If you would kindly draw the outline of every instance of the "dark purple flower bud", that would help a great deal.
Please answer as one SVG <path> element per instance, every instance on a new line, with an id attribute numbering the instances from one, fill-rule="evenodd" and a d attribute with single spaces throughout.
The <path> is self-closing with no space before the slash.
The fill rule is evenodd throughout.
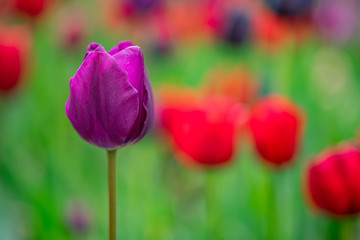
<path id="1" fill-rule="evenodd" d="M 294 17 L 303 15 L 308 13 L 311 9 L 314 4 L 314 0 L 264 0 L 267 4 L 273 11 L 279 15 L 286 17 Z"/>
<path id="2" fill-rule="evenodd" d="M 108 150 L 112 150 L 135 143 L 142 139 L 149 129 L 152 121 L 153 113 L 153 99 L 149 76 L 144 65 L 143 53 L 140 47 L 134 46 L 131 42 L 126 41 L 120 43 L 108 52 L 99 44 L 93 43 L 88 46 L 83 63 L 77 71 L 74 77 L 70 78 L 70 96 L 66 104 L 66 113 L 73 126 L 77 131 L 85 140 L 94 145 Z"/>
<path id="3" fill-rule="evenodd" d="M 224 32 L 223 34 L 226 41 L 234 45 L 239 45 L 247 41 L 249 37 L 250 33 L 250 21 L 247 15 L 241 11 L 235 11 L 231 13 L 230 13 L 227 20 L 225 21 Z"/>

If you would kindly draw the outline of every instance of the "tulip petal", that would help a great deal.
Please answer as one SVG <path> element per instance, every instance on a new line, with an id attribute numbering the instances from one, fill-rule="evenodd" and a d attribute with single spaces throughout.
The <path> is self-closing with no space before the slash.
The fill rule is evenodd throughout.
<path id="1" fill-rule="evenodd" d="M 116 46 L 109 51 L 109 54 L 113 56 L 114 55 L 123 50 L 131 46 L 135 46 L 134 45 L 131 41 L 122 41 L 118 43 L 117 46 Z"/>
<path id="2" fill-rule="evenodd" d="M 84 59 L 91 53 L 93 52 L 106 53 L 106 51 L 100 44 L 96 43 L 90 43 L 88 47 L 85 54 Z"/>
<path id="3" fill-rule="evenodd" d="M 345 184 L 343 176 L 336 163 L 336 161 L 340 161 L 343 159 L 336 159 L 340 157 L 339 155 L 332 155 L 322 162 L 317 165 L 311 166 L 309 174 L 309 190 L 315 204 L 322 209 L 331 213 L 340 215 L 347 214 L 349 209 L 350 209 L 351 201 L 346 189 L 345 188 Z"/>
<path id="4" fill-rule="evenodd" d="M 145 134 L 151 122 L 148 116 L 152 116 L 152 97 L 151 92 L 150 81 L 144 65 L 143 55 L 140 47 L 136 46 L 132 46 L 125 49 L 113 56 L 124 71 L 125 70 L 129 75 L 129 80 L 132 85 L 138 92 L 140 106 L 139 107 L 139 115 L 133 129 L 128 137 L 128 141 L 135 142 L 142 138 Z"/>
<path id="5" fill-rule="evenodd" d="M 341 154 L 342 158 L 339 158 L 337 163 L 338 167 L 342 172 L 345 183 L 344 188 L 348 191 L 348 195 L 351 196 L 352 204 L 349 210 L 349 213 L 356 213 L 360 211 L 360 186 L 358 178 L 358 175 L 360 171 L 360 153 L 355 147 L 349 147 Z"/>
<path id="6" fill-rule="evenodd" d="M 123 145 L 126 139 L 133 127 L 139 113 L 139 100 L 136 89 L 130 84 L 128 75 L 108 53 L 102 53 L 102 49 L 96 46 L 95 51 L 90 52 L 74 76 L 70 86 L 71 90 L 70 98 L 66 104 L 66 112 L 74 127 L 85 140 L 97 146 L 108 149 L 115 149 Z"/>
<path id="7" fill-rule="evenodd" d="M 140 141 L 138 140 L 142 139 L 149 129 L 152 123 L 152 117 L 154 112 L 154 108 L 152 90 L 149 76 L 147 71 L 145 68 L 144 83 L 144 88 L 143 109 L 143 113 L 140 120 L 140 123 L 143 123 L 143 127 L 140 134 L 135 140 L 135 142 Z"/>

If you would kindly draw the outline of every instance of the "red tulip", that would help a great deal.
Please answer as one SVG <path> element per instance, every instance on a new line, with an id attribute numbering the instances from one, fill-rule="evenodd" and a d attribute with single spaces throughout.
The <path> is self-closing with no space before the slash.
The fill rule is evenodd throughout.
<path id="1" fill-rule="evenodd" d="M 26 56 L 29 49 L 29 32 L 25 28 L 21 27 L 0 27 L 0 92 L 8 92 L 14 88 L 18 85 L 20 81 L 24 71 L 24 65 Z"/>
<path id="2" fill-rule="evenodd" d="M 260 46 L 270 50 L 276 49 L 285 43 L 291 36 L 291 27 L 287 24 L 285 20 L 274 14 L 264 10 L 257 12 L 254 18 L 254 32 L 256 40 Z"/>
<path id="3" fill-rule="evenodd" d="M 48 1 L 49 0 L 13 0 L 13 9 L 19 12 L 24 13 L 30 16 L 31 17 L 36 17 L 40 15 L 44 10 Z"/>
<path id="4" fill-rule="evenodd" d="M 297 150 L 302 133 L 303 123 L 303 117 L 302 113 L 298 107 L 287 99 L 279 96 L 270 96 L 255 104 L 250 114 L 249 124 L 255 146 L 258 152 L 265 162 L 266 162 L 279 167 L 292 161 Z"/>
<path id="5" fill-rule="evenodd" d="M 358 178 L 360 171 L 360 151 L 354 146 L 350 144 L 346 144 L 332 149 L 327 150 L 315 158 L 306 171 L 305 180 L 305 189 L 307 197 L 311 204 L 316 208 L 331 215 L 340 216 L 352 215 L 360 212 L 360 182 Z"/>
<path id="6" fill-rule="evenodd" d="M 236 149 L 237 141 L 237 133 L 244 117 L 244 108 L 233 100 L 226 98 L 212 98 L 199 103 L 193 103 L 184 110 L 180 109 L 173 113 L 172 121 L 170 125 L 170 133 L 173 139 L 175 149 L 181 160 L 192 165 L 212 166 L 216 166 L 231 162 Z"/>
<path id="7" fill-rule="evenodd" d="M 180 90 L 173 87 L 164 87 L 157 96 L 159 96 L 156 106 L 157 117 L 157 121 L 160 128 L 166 130 L 164 131 L 170 132 L 177 117 L 180 112 L 185 111 L 190 109 L 194 103 L 198 101 L 199 96 L 193 91 L 188 89 L 186 90 Z"/>

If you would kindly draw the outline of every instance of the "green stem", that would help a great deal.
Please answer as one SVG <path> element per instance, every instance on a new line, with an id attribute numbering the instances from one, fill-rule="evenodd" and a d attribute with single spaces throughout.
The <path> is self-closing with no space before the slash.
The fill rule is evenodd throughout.
<path id="1" fill-rule="evenodd" d="M 275 175 L 277 173 L 270 172 L 269 181 L 270 184 L 269 187 L 268 210 L 268 234 L 267 239 L 272 240 L 278 239 L 279 235 L 278 216 L 278 204 L 277 193 L 279 185 Z"/>
<path id="2" fill-rule="evenodd" d="M 108 183 L 109 203 L 109 240 L 116 240 L 116 150 L 106 152 L 108 153 Z"/>
<path id="3" fill-rule="evenodd" d="M 214 176 L 213 177 L 214 172 L 211 170 L 205 170 L 205 197 L 206 205 L 207 235 L 207 239 L 221 239 L 221 227 L 222 229 L 221 223 L 221 219 L 219 219 L 219 216 L 217 211 L 216 194 L 214 194 L 215 185 Z"/>
<path id="4" fill-rule="evenodd" d="M 343 240 L 351 240 L 353 235 L 353 221 L 352 223 L 351 219 L 346 219 L 340 222 L 341 225 L 340 228 L 340 239 Z"/>

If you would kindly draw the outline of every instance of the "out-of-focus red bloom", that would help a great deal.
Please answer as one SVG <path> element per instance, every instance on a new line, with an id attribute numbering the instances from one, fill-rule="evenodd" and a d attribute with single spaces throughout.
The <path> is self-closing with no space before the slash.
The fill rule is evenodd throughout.
<path id="1" fill-rule="evenodd" d="M 254 17 L 254 33 L 256 41 L 263 47 L 270 49 L 276 49 L 284 43 L 291 35 L 291 31 L 285 21 L 278 16 L 265 10 L 263 10 L 256 13 Z"/>
<path id="2" fill-rule="evenodd" d="M 156 110 L 157 125 L 162 129 L 166 130 L 167 132 L 171 132 L 174 123 L 179 113 L 180 112 L 185 111 L 191 109 L 194 103 L 199 101 L 199 95 L 195 91 L 188 89 L 184 89 L 180 90 L 177 88 L 168 86 L 161 89 L 161 91 L 156 95 L 160 98 L 157 99 Z"/>
<path id="3" fill-rule="evenodd" d="M 206 76 L 205 87 L 205 91 L 211 95 L 224 95 L 231 96 L 235 98 L 240 102 L 245 103 L 249 103 L 254 99 L 257 94 L 259 88 L 259 84 L 255 76 L 253 76 L 250 72 L 243 68 L 237 68 L 233 70 L 228 70 L 219 68 L 212 71 Z"/>
<path id="4" fill-rule="evenodd" d="M 280 167 L 287 163 L 291 162 L 298 148 L 298 147 L 302 133 L 304 122 L 304 118 L 301 111 L 296 105 L 285 98 L 280 96 L 269 96 L 254 105 L 251 111 L 249 121 L 249 125 L 255 146 L 259 154 L 265 162 L 269 163 L 274 166 Z"/>
<path id="5" fill-rule="evenodd" d="M 12 5 L 13 9 L 21 13 L 23 13 L 31 17 L 36 17 L 40 15 L 45 9 L 47 4 L 48 4 L 49 0 L 12 0 Z"/>
<path id="6" fill-rule="evenodd" d="M 0 92 L 8 92 L 13 89 L 18 85 L 25 70 L 25 64 L 27 55 L 31 44 L 29 31 L 23 27 L 8 27 L 0 26 Z"/>
<path id="7" fill-rule="evenodd" d="M 315 208 L 334 216 L 342 217 L 359 213 L 360 211 L 360 183 L 359 179 L 360 165 L 360 150 L 351 144 L 345 144 L 340 146 L 326 150 L 318 156 L 315 159 L 309 166 L 305 174 L 305 192 L 306 196 L 310 202 Z"/>
<path id="8" fill-rule="evenodd" d="M 244 122 L 246 116 L 244 107 L 233 99 L 222 97 L 217 97 L 195 102 L 188 102 L 188 105 L 180 107 L 182 109 L 172 110 L 171 117 L 167 119 L 168 123 L 168 130 L 173 140 L 174 148 L 180 160 L 186 164 L 210 167 L 230 163 L 236 150 L 238 131 L 241 126 Z"/>

